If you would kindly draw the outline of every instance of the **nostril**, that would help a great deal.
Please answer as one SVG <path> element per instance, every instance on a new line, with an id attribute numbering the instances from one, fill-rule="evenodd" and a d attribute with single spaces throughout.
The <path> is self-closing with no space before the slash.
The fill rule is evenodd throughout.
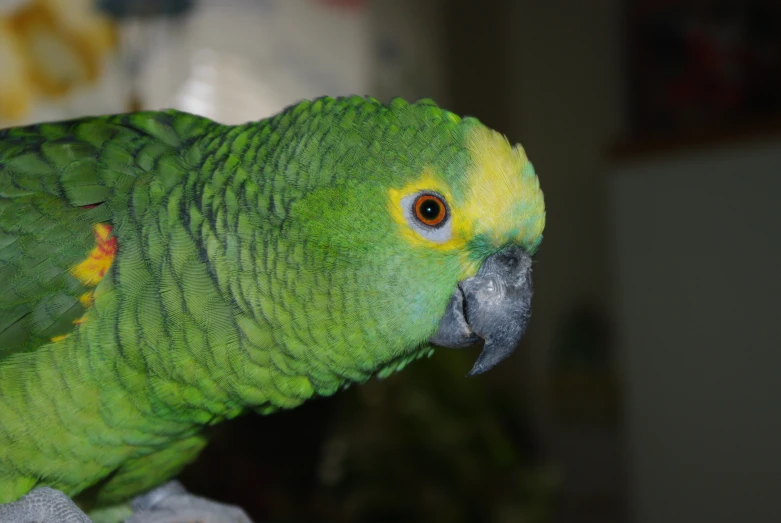
<path id="1" fill-rule="evenodd" d="M 506 248 L 495 255 L 497 263 L 508 270 L 513 271 L 517 269 L 526 255 L 524 250 L 522 248 L 515 246 Z"/>

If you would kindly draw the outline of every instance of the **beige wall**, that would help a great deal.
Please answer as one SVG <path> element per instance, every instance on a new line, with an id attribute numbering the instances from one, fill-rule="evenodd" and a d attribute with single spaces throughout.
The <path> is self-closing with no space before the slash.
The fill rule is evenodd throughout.
<path id="1" fill-rule="evenodd" d="M 622 365 L 627 384 L 626 405 L 634 522 L 643 523 L 686 521 L 777 523 L 781 509 L 778 487 L 781 476 L 781 407 L 781 381 L 778 377 L 781 366 L 781 280 L 778 276 L 781 254 L 778 238 L 781 219 L 779 210 L 781 138 L 777 137 L 713 150 L 680 153 L 651 161 L 623 163 L 616 167 L 611 185 L 618 299 L 616 310 L 622 349 Z"/>

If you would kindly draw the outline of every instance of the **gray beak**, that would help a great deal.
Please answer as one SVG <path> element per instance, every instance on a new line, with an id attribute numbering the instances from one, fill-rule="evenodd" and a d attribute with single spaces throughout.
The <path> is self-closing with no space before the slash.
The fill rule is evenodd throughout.
<path id="1" fill-rule="evenodd" d="M 483 349 L 474 366 L 468 375 L 473 376 L 486 372 L 508 357 L 518 345 L 526 329 L 530 317 L 533 289 L 531 277 L 531 257 L 518 247 L 512 246 L 489 257 L 483 264 L 476 275 L 459 283 L 454 291 L 437 331 L 428 341 L 433 344 L 451 348 L 464 348 L 478 343 L 481 339 L 485 341 Z"/>

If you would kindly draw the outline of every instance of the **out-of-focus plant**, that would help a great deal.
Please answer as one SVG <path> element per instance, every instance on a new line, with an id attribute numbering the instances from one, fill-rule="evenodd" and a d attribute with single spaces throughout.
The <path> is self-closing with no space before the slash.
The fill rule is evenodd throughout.
<path id="1" fill-rule="evenodd" d="M 490 374 L 479 378 L 464 377 L 476 354 L 470 351 L 441 351 L 431 359 L 419 361 L 385 380 L 373 380 L 327 399 L 316 400 L 294 410 L 265 417 L 248 416 L 223 429 L 198 463 L 186 472 L 183 480 L 193 491 L 243 506 L 258 522 L 326 521 L 336 523 L 446 521 L 450 523 L 536 523 L 545 521 L 556 485 L 554 476 L 538 453 L 529 418 L 519 398 L 508 394 L 505 387 L 486 387 Z"/>
<path id="2" fill-rule="evenodd" d="M 465 373 L 474 354 L 467 352 L 448 352 L 433 359 L 412 364 L 400 375 L 385 381 L 372 381 L 358 388 L 338 405 L 325 445 L 319 472 L 327 496 L 345 521 L 422 521 L 521 523 L 544 521 L 554 485 L 552 476 L 535 455 L 535 441 L 520 401 L 497 389 L 486 388 L 482 378 L 466 378 Z"/>
<path id="3" fill-rule="evenodd" d="M 610 325 L 604 315 L 596 308 L 587 304 L 579 304 L 564 318 L 557 334 L 552 353 L 552 370 L 550 378 L 550 396 L 553 413 L 558 422 L 568 426 L 591 425 L 615 426 L 619 421 L 620 388 L 618 378 L 616 374 Z"/>

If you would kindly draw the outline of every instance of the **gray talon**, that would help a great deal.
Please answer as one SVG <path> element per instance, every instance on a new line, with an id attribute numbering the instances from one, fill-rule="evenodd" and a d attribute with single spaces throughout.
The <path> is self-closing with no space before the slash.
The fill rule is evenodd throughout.
<path id="1" fill-rule="evenodd" d="M 135 497 L 131 502 L 131 506 L 134 512 L 137 512 L 153 510 L 155 506 L 168 497 L 178 495 L 186 495 L 187 491 L 179 481 L 172 480 L 144 494 Z"/>
<path id="2" fill-rule="evenodd" d="M 193 521 L 201 523 L 253 523 L 243 510 L 238 507 L 216 502 L 190 494 L 185 489 L 178 481 L 172 481 L 167 483 L 133 499 L 131 503 L 134 514 L 123 523 L 179 523 Z"/>
<path id="3" fill-rule="evenodd" d="M 63 492 L 47 487 L 40 487 L 34 489 L 18 500 L 11 503 L 0 505 L 0 523 L 92 523 L 91 519 L 67 496 Z"/>

